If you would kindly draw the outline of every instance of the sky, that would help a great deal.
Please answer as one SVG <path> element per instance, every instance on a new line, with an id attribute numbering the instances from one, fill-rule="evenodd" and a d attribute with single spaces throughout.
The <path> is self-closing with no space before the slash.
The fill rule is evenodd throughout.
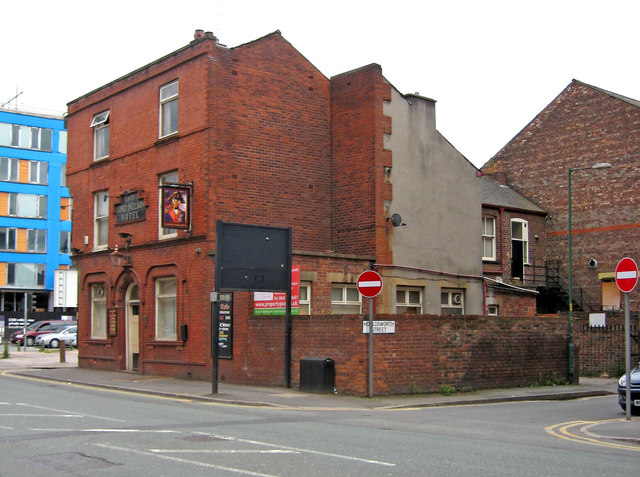
<path id="1" fill-rule="evenodd" d="M 380 65 L 386 79 L 402 94 L 416 93 L 436 100 L 436 127 L 453 146 L 478 168 L 491 158 L 575 79 L 635 99 L 640 99 L 640 64 L 638 60 L 640 4 L 637 0 L 541 0 L 533 1 L 509 0 L 355 0 L 309 2 L 286 0 L 184 0 L 180 1 L 112 0 L 101 4 L 84 0 L 3 2 L 0 20 L 0 43 L 3 47 L 0 63 L 0 106 L 51 114 L 64 114 L 67 103 L 190 43 L 197 28 L 213 32 L 225 46 L 235 47 L 277 31 L 328 78 L 375 62 Z"/>

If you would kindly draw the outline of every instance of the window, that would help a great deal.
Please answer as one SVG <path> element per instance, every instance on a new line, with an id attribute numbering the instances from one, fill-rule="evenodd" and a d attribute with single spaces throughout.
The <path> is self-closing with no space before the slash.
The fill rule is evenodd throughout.
<path id="1" fill-rule="evenodd" d="M 14 158 L 8 158 L 2 157 L 0 160 L 0 181 L 6 181 L 19 182 L 19 160 Z"/>
<path id="2" fill-rule="evenodd" d="M 61 187 L 65 187 L 67 186 L 66 179 L 66 164 L 62 164 L 61 167 L 61 179 L 60 183 Z"/>
<path id="3" fill-rule="evenodd" d="M 498 316 L 499 312 L 499 306 L 494 304 L 492 305 L 488 305 L 487 308 L 487 314 L 491 316 Z"/>
<path id="4" fill-rule="evenodd" d="M 41 264 L 15 263 L 7 263 L 7 271 L 6 282 L 8 286 L 25 287 L 44 287 L 45 283 L 45 265 Z"/>
<path id="5" fill-rule="evenodd" d="M 361 296 L 355 285 L 339 285 L 333 284 L 331 291 L 332 313 L 339 314 L 354 314 L 361 313 Z"/>
<path id="6" fill-rule="evenodd" d="M 16 239 L 17 229 L 11 228 L 0 227 L 0 250 L 11 251 L 16 250 Z"/>
<path id="7" fill-rule="evenodd" d="M 46 230 L 28 229 L 27 232 L 27 251 L 30 252 L 42 253 L 46 253 L 46 236 L 47 232 Z"/>
<path id="8" fill-rule="evenodd" d="M 159 238 L 173 238 L 177 237 L 178 233 L 177 229 L 165 228 L 161 227 L 162 221 L 162 214 L 158 214 L 159 216 Z M 159 181 L 160 187 L 164 184 L 173 184 L 178 183 L 178 172 L 176 171 L 161 176 Z M 157 210 L 164 211 L 164 205 L 162 199 L 161 194 L 159 194 L 159 209 Z"/>
<path id="9" fill-rule="evenodd" d="M 66 153 L 67 151 L 67 131 L 61 130 L 59 132 L 59 145 L 58 149 L 60 153 Z"/>
<path id="10" fill-rule="evenodd" d="M 487 260 L 492 261 L 496 260 L 495 220 L 495 217 L 485 216 L 483 218 L 483 233 L 482 237 L 483 243 L 483 260 Z"/>
<path id="11" fill-rule="evenodd" d="M 455 315 L 464 313 L 464 294 L 462 290 L 446 289 L 441 289 L 441 314 L 453 314 Z"/>
<path id="12" fill-rule="evenodd" d="M 109 111 L 105 111 L 94 116 L 90 126 L 94 129 L 94 161 L 95 161 L 109 157 Z"/>
<path id="13" fill-rule="evenodd" d="M 299 315 L 307 315 L 311 314 L 311 282 L 300 282 L 299 289 Z"/>
<path id="14" fill-rule="evenodd" d="M 48 162 L 42 161 L 30 161 L 29 178 L 30 183 L 45 185 L 48 183 Z"/>
<path id="15" fill-rule="evenodd" d="M 108 246 L 108 223 L 109 207 L 108 192 L 103 191 L 94 194 L 94 249 L 106 249 Z"/>
<path id="16" fill-rule="evenodd" d="M 53 131 L 52 129 L 13 124 L 2 123 L 0 126 L 0 146 L 4 146 L 45 151 L 52 151 L 52 139 Z"/>
<path id="17" fill-rule="evenodd" d="M 9 193 L 8 210 L 8 215 L 12 216 L 28 218 L 47 218 L 47 196 L 41 195 Z"/>
<path id="18" fill-rule="evenodd" d="M 178 130 L 178 81 L 176 81 L 160 88 L 160 138 L 176 133 Z"/>
<path id="19" fill-rule="evenodd" d="M 176 306 L 177 302 L 176 297 L 177 283 L 176 278 L 164 278 L 156 280 L 156 339 L 161 340 L 175 340 L 177 337 L 176 331 L 177 327 L 177 313 Z"/>
<path id="20" fill-rule="evenodd" d="M 396 313 L 401 314 L 401 313 L 412 314 L 422 314 L 422 289 L 399 287 L 396 290 Z"/>
<path id="21" fill-rule="evenodd" d="M 522 245 L 516 248 L 521 248 L 521 252 L 522 260 L 524 264 L 529 264 L 528 245 L 528 225 L 527 221 L 522 220 L 518 219 L 512 219 L 511 224 L 512 242 L 520 242 Z"/>
<path id="22" fill-rule="evenodd" d="M 62 254 L 71 254 L 71 232 L 69 231 L 61 231 L 60 234 L 60 247 L 59 252 Z"/>
<path id="23" fill-rule="evenodd" d="M 106 339 L 107 335 L 107 320 L 106 297 L 106 288 L 104 283 L 91 285 L 91 338 L 96 339 Z"/>

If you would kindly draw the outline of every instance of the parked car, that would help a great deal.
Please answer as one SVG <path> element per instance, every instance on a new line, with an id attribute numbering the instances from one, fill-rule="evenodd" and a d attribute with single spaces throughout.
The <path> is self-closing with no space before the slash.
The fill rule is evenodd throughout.
<path id="1" fill-rule="evenodd" d="M 630 389 L 631 411 L 633 413 L 640 413 L 640 365 L 630 372 L 630 382 L 631 380 Z M 626 374 L 619 379 L 618 386 L 618 402 L 621 408 L 626 411 Z"/>
<path id="2" fill-rule="evenodd" d="M 61 329 L 68 326 L 77 324 L 77 321 L 65 320 L 46 320 L 35 322 L 27 326 L 26 341 L 26 346 L 34 346 L 36 337 L 41 334 L 50 333 Z M 11 335 L 11 342 L 16 343 L 23 344 L 24 340 L 23 335 L 23 330 L 18 330 Z"/>
<path id="3" fill-rule="evenodd" d="M 75 340 L 77 336 L 77 325 L 73 325 L 65 327 L 61 330 L 49 333 L 38 335 L 35 340 L 35 345 L 54 348 L 60 347 L 61 340 L 71 345 Z"/>

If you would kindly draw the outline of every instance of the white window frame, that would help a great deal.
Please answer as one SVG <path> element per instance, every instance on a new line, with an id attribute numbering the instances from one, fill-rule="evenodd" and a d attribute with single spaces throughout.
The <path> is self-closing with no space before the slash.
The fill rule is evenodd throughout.
<path id="1" fill-rule="evenodd" d="M 60 231 L 59 252 L 61 254 L 71 254 L 71 231 Z"/>
<path id="2" fill-rule="evenodd" d="M 307 282 L 301 281 L 299 285 L 299 315 L 311 315 L 311 282 Z"/>
<path id="3" fill-rule="evenodd" d="M 40 195 L 16 193 L 9 193 L 8 204 L 8 216 L 31 218 L 47 219 L 47 195 Z M 35 214 L 26 211 L 34 209 L 35 207 Z M 27 201 L 35 201 L 35 204 L 30 203 Z"/>
<path id="4" fill-rule="evenodd" d="M 422 314 L 423 306 L 423 296 L 422 289 L 420 288 L 404 286 L 396 286 L 396 314 L 405 314 L 407 313 Z M 417 302 L 415 299 L 417 293 Z"/>
<path id="5" fill-rule="evenodd" d="M 483 232 L 482 236 L 483 248 L 483 260 L 488 261 L 496 261 L 496 217 L 485 215 L 487 216 L 483 216 Z M 486 255 L 487 246 L 486 245 L 489 241 L 491 248 L 491 255 Z M 487 226 L 489 223 L 491 226 L 491 230 L 487 230 Z"/>
<path id="6" fill-rule="evenodd" d="M 155 336 L 157 341 L 175 341 L 177 338 L 177 277 L 156 278 L 155 285 L 155 292 L 156 302 Z M 167 327 L 166 312 L 165 307 L 169 305 L 173 307 L 171 321 Z M 164 284 L 168 284 L 173 281 L 173 292 L 163 293 L 161 289 Z"/>
<path id="7" fill-rule="evenodd" d="M 45 284 L 45 275 L 46 267 L 44 264 L 22 263 L 7 263 L 6 271 L 7 269 L 6 282 L 7 286 L 14 287 L 29 288 L 27 287 L 44 288 Z"/>
<path id="8" fill-rule="evenodd" d="M 362 312 L 362 298 L 355 284 L 345 284 L 333 283 L 331 286 L 331 297 L 332 313 L 337 314 L 357 314 Z M 341 290 L 339 299 L 335 297 L 334 290 Z M 348 298 L 354 298 L 357 294 L 357 301 Z"/>
<path id="9" fill-rule="evenodd" d="M 109 157 L 109 121 L 110 111 L 108 110 L 97 114 L 94 116 L 90 125 L 94 131 L 94 161 L 97 161 L 105 159 Z"/>
<path id="10" fill-rule="evenodd" d="M 47 230 L 39 229 L 27 229 L 27 251 L 33 253 L 46 253 L 47 249 Z"/>
<path id="11" fill-rule="evenodd" d="M 91 339 L 107 339 L 107 312 L 106 287 L 104 283 L 92 284 L 91 287 Z"/>
<path id="12" fill-rule="evenodd" d="M 48 184 L 48 175 L 49 163 L 45 161 L 30 161 L 29 166 L 29 183 L 35 184 L 46 185 Z"/>
<path id="13" fill-rule="evenodd" d="M 511 234 L 511 241 L 519 241 L 523 242 L 523 265 L 529 265 L 529 251 L 528 228 L 528 221 L 521 219 L 511 219 L 511 226 L 510 230 Z M 522 238 L 516 238 L 514 235 L 514 225 L 519 223 L 521 230 L 522 234 Z"/>
<path id="14" fill-rule="evenodd" d="M 164 207 L 163 198 L 161 193 L 159 193 L 158 201 L 159 201 L 158 209 L 160 212 L 158 215 L 159 226 L 158 224 L 159 231 L 158 233 L 159 239 L 167 239 L 176 238 L 178 235 L 178 230 L 170 228 L 162 228 L 162 222 Z M 159 179 L 159 185 L 160 187 L 165 184 L 174 184 L 178 183 L 179 178 L 178 171 L 174 171 L 169 173 L 163 174 Z"/>
<path id="15" fill-rule="evenodd" d="M 490 316 L 498 316 L 499 312 L 499 305 L 495 304 L 488 304 L 487 307 L 487 315 Z"/>
<path id="16" fill-rule="evenodd" d="M 1 227 L 0 226 L 0 230 L 3 230 L 4 240 L 0 242 L 0 250 L 5 251 L 15 251 L 17 248 L 17 228 Z"/>
<path id="17" fill-rule="evenodd" d="M 441 314 L 445 315 L 454 314 L 464 314 L 465 301 L 464 290 L 459 289 L 441 288 Z"/>
<path id="18" fill-rule="evenodd" d="M 108 232 L 109 210 L 109 202 L 108 191 L 101 191 L 94 193 L 94 250 L 100 250 L 107 249 L 109 236 Z M 101 200 L 106 210 L 105 214 L 99 215 L 99 204 Z M 104 231 L 104 242 L 101 241 L 101 231 Z"/>
<path id="19" fill-rule="evenodd" d="M 49 128 L 43 128 L 31 126 L 15 124 L 12 124 L 10 129 L 11 133 L 10 143 L 9 146 L 12 147 L 24 149 L 30 149 L 51 152 L 52 150 L 52 142 L 53 130 Z"/>
<path id="20" fill-rule="evenodd" d="M 160 87 L 159 94 L 159 138 L 166 137 L 178 133 L 178 108 L 179 86 L 178 80 L 177 80 Z M 175 111 L 172 111 L 174 103 L 175 105 Z M 171 124 L 175 124 L 173 128 Z"/>
<path id="21" fill-rule="evenodd" d="M 0 157 L 0 181 L 13 182 L 19 182 L 19 159 L 14 158 Z M 6 175 L 3 173 L 6 169 Z"/>

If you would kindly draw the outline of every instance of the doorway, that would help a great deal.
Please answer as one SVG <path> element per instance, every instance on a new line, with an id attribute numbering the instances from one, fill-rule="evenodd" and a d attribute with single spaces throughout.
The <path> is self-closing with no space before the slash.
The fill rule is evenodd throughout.
<path id="1" fill-rule="evenodd" d="M 134 283 L 129 286 L 126 295 L 126 369 L 130 371 L 138 371 L 139 349 L 139 315 L 140 311 L 139 290 L 137 285 Z"/>

